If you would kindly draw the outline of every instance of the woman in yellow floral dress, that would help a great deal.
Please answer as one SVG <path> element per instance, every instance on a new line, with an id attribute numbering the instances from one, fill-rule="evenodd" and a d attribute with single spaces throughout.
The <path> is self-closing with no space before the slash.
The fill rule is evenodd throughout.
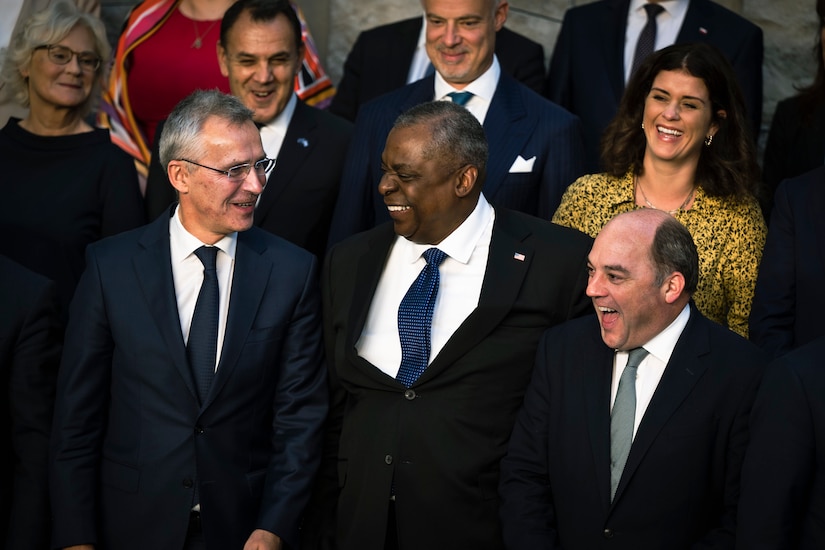
<path id="1" fill-rule="evenodd" d="M 748 321 L 756 278 L 766 234 L 766 226 L 755 195 L 760 176 L 751 135 L 747 126 L 742 96 L 730 65 L 713 46 L 698 43 L 671 46 L 652 54 L 631 77 L 616 116 L 604 133 L 602 144 L 602 160 L 606 173 L 582 176 L 568 188 L 552 221 L 575 228 L 595 237 L 607 221 L 617 214 L 639 208 L 652 208 L 667 211 L 687 227 L 697 245 L 700 262 L 700 281 L 693 301 L 704 315 L 747 337 Z"/>

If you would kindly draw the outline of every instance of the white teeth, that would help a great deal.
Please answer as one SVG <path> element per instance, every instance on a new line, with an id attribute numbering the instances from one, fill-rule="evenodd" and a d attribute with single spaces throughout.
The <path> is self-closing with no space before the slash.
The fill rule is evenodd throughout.
<path id="1" fill-rule="evenodd" d="M 410 208 L 409 206 L 392 205 L 388 205 L 387 207 L 390 212 L 399 212 L 404 211 Z"/>
<path id="2" fill-rule="evenodd" d="M 676 130 L 666 128 L 659 126 L 657 126 L 657 130 L 661 133 L 662 133 L 674 136 L 680 136 L 684 133 L 683 132 Z"/>
<path id="3" fill-rule="evenodd" d="M 601 307 L 601 305 L 598 309 L 600 311 L 604 313 L 612 313 L 616 311 L 616 310 L 605 307 Z"/>

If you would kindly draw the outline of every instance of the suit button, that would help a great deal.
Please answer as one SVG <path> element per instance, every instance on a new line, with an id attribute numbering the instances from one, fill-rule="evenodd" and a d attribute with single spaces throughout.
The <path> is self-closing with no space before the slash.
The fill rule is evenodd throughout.
<path id="1" fill-rule="evenodd" d="M 202 426 L 195 426 L 195 427 L 194 431 L 195 435 L 202 435 L 204 432 L 204 430 Z"/>
<path id="2" fill-rule="evenodd" d="M 193 488 L 194 484 L 192 479 L 188 478 L 184 479 L 182 483 L 184 488 L 188 489 Z"/>
<path id="3" fill-rule="evenodd" d="M 408 400 L 412 400 L 416 398 L 418 396 L 417 395 L 415 391 L 411 389 L 407 389 L 404 393 L 404 397 Z"/>
<path id="4" fill-rule="evenodd" d="M 393 457 L 390 455 L 386 455 L 384 459 L 386 464 L 389 465 L 391 465 L 393 461 Z"/>
<path id="5" fill-rule="evenodd" d="M 614 534 L 613 530 L 608 528 L 606 529 L 604 529 L 603 534 L 604 538 L 609 539 L 613 538 Z"/>

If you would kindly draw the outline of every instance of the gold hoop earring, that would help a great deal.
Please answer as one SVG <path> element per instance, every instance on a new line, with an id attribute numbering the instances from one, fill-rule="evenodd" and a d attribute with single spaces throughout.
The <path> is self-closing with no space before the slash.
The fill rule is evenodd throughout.
<path id="1" fill-rule="evenodd" d="M 712 144 L 713 140 L 713 135 L 708 135 L 704 141 L 704 144 L 709 147 Z"/>

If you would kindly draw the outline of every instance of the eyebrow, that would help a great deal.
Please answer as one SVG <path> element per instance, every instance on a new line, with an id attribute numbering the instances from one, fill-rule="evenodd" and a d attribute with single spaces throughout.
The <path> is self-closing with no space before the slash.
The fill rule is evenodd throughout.
<path id="1" fill-rule="evenodd" d="M 704 99 L 698 97 L 692 96 L 682 96 L 682 99 L 686 99 L 693 100 L 700 102 L 704 104 L 706 103 Z M 674 94 L 672 94 L 668 91 L 661 88 L 655 87 L 651 87 L 651 91 L 657 91 L 671 96 Z"/>

